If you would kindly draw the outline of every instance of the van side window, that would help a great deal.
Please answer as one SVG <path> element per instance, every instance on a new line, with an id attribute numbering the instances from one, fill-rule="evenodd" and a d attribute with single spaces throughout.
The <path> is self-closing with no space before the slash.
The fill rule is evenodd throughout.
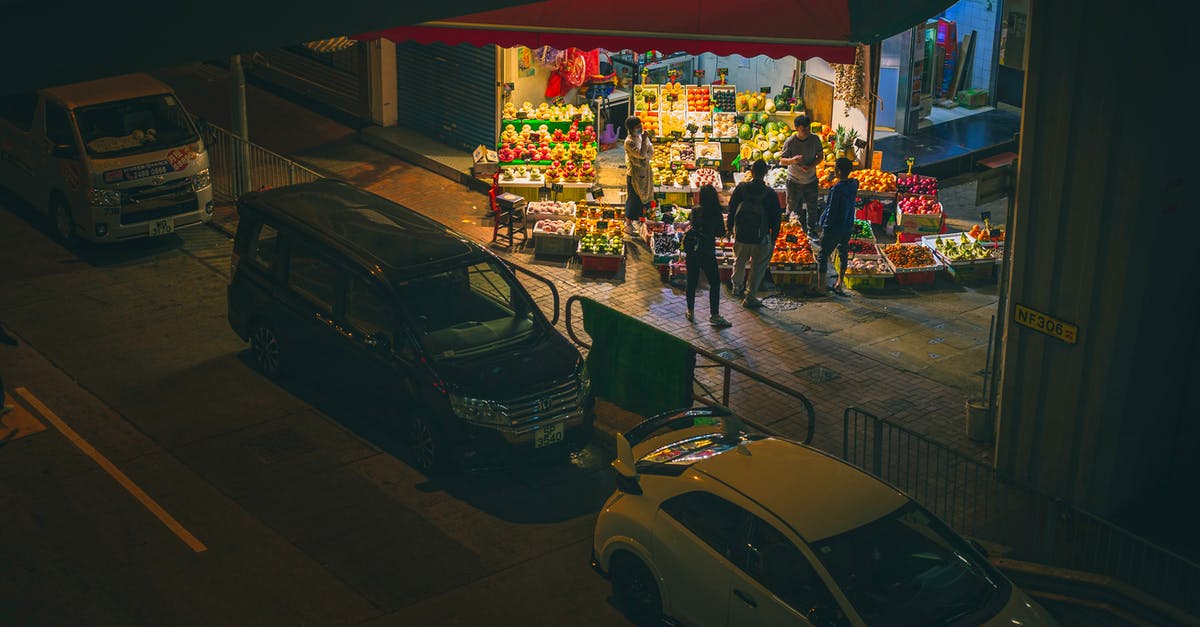
<path id="1" fill-rule="evenodd" d="M 277 254 L 278 232 L 274 227 L 268 224 L 262 224 L 255 235 L 251 247 L 251 257 L 255 263 L 267 270 L 271 270 L 274 266 Z"/>
<path id="2" fill-rule="evenodd" d="M 288 285 L 298 293 L 324 308 L 326 312 L 332 312 L 335 294 L 337 270 L 335 266 L 317 254 L 314 249 L 305 243 L 293 240 L 289 264 Z"/>
<path id="3" fill-rule="evenodd" d="M 347 322 L 356 330 L 365 335 L 382 334 L 390 340 L 393 334 L 393 316 L 384 296 L 363 279 L 355 277 L 347 285 L 345 314 Z"/>
<path id="4" fill-rule="evenodd" d="M 737 547 L 745 541 L 749 512 L 726 500 L 707 492 L 695 491 L 676 496 L 663 503 L 661 507 L 662 511 L 676 520 L 721 555 L 730 558 Z"/>
<path id="5" fill-rule="evenodd" d="M 754 531 L 737 566 L 790 606 L 817 624 L 842 626 L 850 623 L 834 598 L 802 552 L 776 528 L 760 518 L 753 517 Z"/>
<path id="6" fill-rule="evenodd" d="M 66 110 L 56 104 L 47 102 L 45 112 L 46 135 L 49 140 L 56 145 L 66 145 L 74 147 L 76 143 L 69 116 Z"/>
<path id="7" fill-rule="evenodd" d="M 32 128 L 38 97 L 36 93 L 0 93 L 0 116 L 7 120 L 19 129 L 27 132 Z"/>

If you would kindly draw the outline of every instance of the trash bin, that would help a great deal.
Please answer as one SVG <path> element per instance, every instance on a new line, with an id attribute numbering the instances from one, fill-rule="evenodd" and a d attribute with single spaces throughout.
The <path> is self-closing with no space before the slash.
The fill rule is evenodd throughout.
<path id="1" fill-rule="evenodd" d="M 986 403 L 967 399 L 965 404 L 966 416 L 966 434 L 968 438 L 980 442 L 991 442 L 994 438 L 993 415 L 990 407 Z"/>

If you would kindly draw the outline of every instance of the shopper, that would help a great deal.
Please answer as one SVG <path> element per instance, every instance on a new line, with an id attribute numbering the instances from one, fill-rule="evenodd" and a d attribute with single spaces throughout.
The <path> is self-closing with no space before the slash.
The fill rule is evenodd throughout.
<path id="1" fill-rule="evenodd" d="M 806 115 L 799 115 L 794 120 L 795 133 L 787 139 L 783 147 L 780 163 L 787 166 L 786 200 L 788 212 L 797 218 L 804 227 L 810 240 L 818 240 L 817 224 L 820 213 L 818 206 L 818 190 L 819 186 L 816 174 L 816 167 L 823 157 L 823 149 L 820 138 L 810 132 L 810 118 Z M 801 214 L 801 203 L 805 211 Z"/>
<path id="2" fill-rule="evenodd" d="M 762 304 L 755 296 L 767 269 L 781 225 L 782 211 L 775 191 L 766 185 L 765 178 L 768 168 L 766 161 L 756 160 L 751 167 L 751 179 L 738 185 L 732 193 L 729 206 L 728 229 L 733 233 L 735 258 L 731 286 L 734 297 L 743 298 L 743 307 L 756 308 Z M 749 283 L 744 276 L 747 262 L 751 267 Z"/>
<path id="3" fill-rule="evenodd" d="M 716 257 L 716 239 L 726 234 L 722 209 L 716 189 L 711 185 L 705 185 L 699 192 L 699 205 L 692 209 L 690 227 L 683 239 L 687 278 L 686 302 L 687 306 L 686 317 L 688 321 L 694 321 L 695 296 L 701 272 L 703 272 L 709 285 L 709 323 L 715 327 L 728 327 L 732 324 L 719 314 L 720 286 Z"/>
<path id="4" fill-rule="evenodd" d="M 649 137 L 644 133 L 641 120 L 635 116 L 631 116 L 626 119 L 625 124 L 628 134 L 624 142 L 627 172 L 627 192 L 625 210 L 627 230 L 632 232 L 633 224 L 639 221 L 645 214 L 645 209 L 653 201 L 653 181 L 650 162 L 653 155 L 653 146 Z"/>
<path id="5" fill-rule="evenodd" d="M 849 177 L 853 163 L 845 157 L 836 159 L 835 166 L 837 181 L 829 193 L 826 208 L 820 219 L 820 225 L 823 233 L 818 254 L 818 293 L 824 294 L 827 281 L 826 277 L 828 260 L 834 249 L 838 250 L 839 267 L 837 279 L 832 288 L 836 294 L 845 295 L 843 285 L 848 263 L 849 242 L 854 224 L 855 203 L 860 181 Z"/>

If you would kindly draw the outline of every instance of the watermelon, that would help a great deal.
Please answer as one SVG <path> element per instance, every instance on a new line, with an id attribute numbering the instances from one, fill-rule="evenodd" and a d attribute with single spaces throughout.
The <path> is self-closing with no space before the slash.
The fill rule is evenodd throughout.
<path id="1" fill-rule="evenodd" d="M 748 140 L 753 136 L 753 132 L 749 124 L 745 123 L 740 125 L 738 135 L 740 139 L 744 139 Z"/>

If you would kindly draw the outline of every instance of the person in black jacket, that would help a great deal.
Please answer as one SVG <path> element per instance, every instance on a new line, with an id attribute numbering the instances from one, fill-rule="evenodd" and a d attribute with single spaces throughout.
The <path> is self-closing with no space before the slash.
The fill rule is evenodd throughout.
<path id="1" fill-rule="evenodd" d="M 856 208 L 855 200 L 859 189 L 859 181 L 850 177 L 852 162 L 846 158 L 839 158 L 834 165 L 838 181 L 829 192 L 826 208 L 820 219 L 822 233 L 819 252 L 817 256 L 819 284 L 817 293 L 824 294 L 826 287 L 826 277 L 828 260 L 836 247 L 840 264 L 837 279 L 832 288 L 836 294 L 845 295 L 843 285 L 848 263 L 849 242 L 853 227 Z"/>
<path id="2" fill-rule="evenodd" d="M 716 327 L 728 327 L 732 324 L 719 314 L 720 290 L 719 276 L 715 254 L 717 237 L 724 237 L 726 232 L 722 214 L 722 209 L 716 189 L 710 184 L 700 188 L 699 196 L 700 204 L 692 210 L 690 228 L 684 238 L 684 249 L 687 274 L 686 301 L 687 305 L 686 318 L 690 321 L 694 320 L 695 297 L 700 271 L 704 273 L 709 285 L 710 324 Z"/>
<path id="3" fill-rule="evenodd" d="M 731 285 L 734 297 L 744 297 L 743 306 L 747 308 L 761 307 L 762 303 L 755 296 L 759 286 L 765 276 L 782 223 L 782 209 L 775 191 L 766 185 L 765 178 L 768 168 L 766 161 L 756 160 L 751 167 L 751 179 L 744 181 L 734 189 L 729 203 L 728 230 L 733 233 L 735 259 Z M 751 269 L 748 285 L 745 278 L 745 269 L 748 261 Z"/>

